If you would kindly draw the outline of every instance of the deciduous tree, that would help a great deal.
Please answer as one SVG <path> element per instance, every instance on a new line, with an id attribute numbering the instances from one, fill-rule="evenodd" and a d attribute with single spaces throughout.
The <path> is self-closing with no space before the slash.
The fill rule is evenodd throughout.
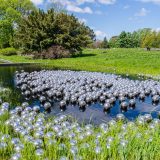
<path id="1" fill-rule="evenodd" d="M 19 23 L 21 18 L 28 15 L 32 10 L 36 10 L 35 6 L 33 4 L 30 0 L 0 0 L 0 48 L 7 47 L 9 47 L 12 43 L 14 32 L 16 28 Z"/>

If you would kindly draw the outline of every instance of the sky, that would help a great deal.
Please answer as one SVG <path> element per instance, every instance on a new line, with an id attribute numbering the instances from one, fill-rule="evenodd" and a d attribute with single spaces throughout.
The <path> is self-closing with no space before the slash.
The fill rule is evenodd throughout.
<path id="1" fill-rule="evenodd" d="M 50 6 L 52 6 L 53 2 L 57 2 L 61 4 L 66 11 L 68 11 L 68 13 L 72 13 L 88 26 L 93 29 L 97 37 L 97 39 L 102 39 L 106 36 L 108 39 L 121 33 L 121 31 L 127 31 L 132 32 L 139 29 L 144 28 L 151 28 L 158 31 L 160 30 L 160 0 L 31 0 L 36 6 L 40 8 L 45 9 Z"/>

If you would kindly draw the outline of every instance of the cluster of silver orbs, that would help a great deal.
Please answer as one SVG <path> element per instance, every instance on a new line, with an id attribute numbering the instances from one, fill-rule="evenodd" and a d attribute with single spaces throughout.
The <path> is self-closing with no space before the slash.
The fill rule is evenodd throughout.
<path id="1" fill-rule="evenodd" d="M 1 102 L 0 112 L 2 117 L 5 113 L 9 113 L 9 119 L 5 121 L 5 125 L 12 128 L 14 133 L 18 136 L 14 137 L 8 134 L 4 134 L 0 133 L 0 151 L 1 149 L 5 150 L 10 143 L 14 151 L 11 157 L 11 160 L 18 160 L 22 158 L 22 152 L 24 149 L 26 144 L 31 144 L 34 150 L 35 155 L 40 158 L 44 156 L 44 152 L 48 149 L 49 146 L 55 147 L 53 146 L 58 145 L 59 150 L 69 152 L 76 160 L 79 150 L 87 150 L 91 149 L 94 153 L 98 155 L 104 152 L 104 146 L 102 146 L 102 142 L 106 141 L 106 149 L 110 149 L 112 145 L 115 140 L 115 138 L 109 135 L 112 128 L 118 126 L 118 123 L 121 122 L 123 123 L 121 130 L 122 130 L 122 134 L 121 131 L 118 136 L 119 142 L 119 147 L 123 148 L 127 147 L 128 141 L 125 137 L 125 132 L 127 128 L 136 129 L 136 124 L 141 125 L 150 124 L 150 129 L 155 129 L 156 125 L 160 125 L 160 119 L 153 119 L 150 114 L 146 114 L 142 116 L 139 116 L 136 122 L 127 122 L 123 114 L 117 114 L 116 119 L 111 120 L 107 123 L 103 123 L 98 126 L 98 134 L 95 130 L 94 126 L 90 124 L 87 124 L 82 127 L 81 125 L 76 122 L 71 120 L 68 116 L 64 115 L 60 115 L 51 121 L 48 122 L 45 114 L 40 112 L 39 107 L 35 105 L 32 109 L 27 102 L 22 103 L 22 105 L 14 108 L 15 109 L 10 110 L 9 103 L 5 102 Z M 68 141 L 67 146 L 63 141 L 59 143 L 60 138 L 65 141 Z M 90 145 L 90 140 L 95 143 L 94 147 Z M 64 155 L 59 159 L 67 159 Z M 141 135 L 136 135 L 138 139 Z M 82 159 L 79 155 L 77 159 Z M 152 141 L 151 137 L 148 141 Z M 92 136 L 92 139 L 87 139 Z M 83 141 L 86 139 L 89 141 Z"/>
<path id="2" fill-rule="evenodd" d="M 149 129 L 152 131 L 160 124 L 160 120 L 152 118 L 151 114 L 140 115 L 135 122 L 128 122 L 122 113 L 116 115 L 116 118 L 106 123 L 103 123 L 98 126 L 98 134 L 95 130 L 94 126 L 90 124 L 87 124 L 82 127 L 80 124 L 73 121 L 66 115 L 61 115 L 48 122 L 46 114 L 41 112 L 40 106 L 36 105 L 32 107 L 26 102 L 25 102 L 11 110 L 8 102 L 4 102 L 0 98 L 0 117 L 4 115 L 7 111 L 9 115 L 9 119 L 5 121 L 5 125 L 12 128 L 16 136 L 14 137 L 8 134 L 2 134 L 0 131 L 0 150 L 5 150 L 9 144 L 12 146 L 14 151 L 13 155 L 11 156 L 11 160 L 18 160 L 22 158 L 22 152 L 25 148 L 25 144 L 31 144 L 34 150 L 34 154 L 38 157 L 43 157 L 46 150 L 51 146 L 58 146 L 59 151 L 68 151 L 76 160 L 79 150 L 87 150 L 91 149 L 94 153 L 98 155 L 105 151 L 101 142 L 106 143 L 106 149 L 110 149 L 112 145 L 116 140 L 115 137 L 110 136 L 110 130 L 118 125 L 118 123 L 123 123 L 121 131 L 118 136 L 119 146 L 122 148 L 126 148 L 129 142 L 125 136 L 127 128 L 131 128 L 132 130 L 136 130 L 138 125 L 139 126 L 149 125 Z M 27 99 L 32 98 L 39 99 L 45 110 L 49 111 L 55 101 L 59 101 L 59 106 L 63 111 L 69 104 L 78 105 L 81 110 L 95 102 L 103 103 L 104 111 L 109 111 L 113 106 L 118 99 L 120 108 L 125 111 L 129 108 L 134 108 L 136 105 L 136 99 L 143 100 L 150 95 L 154 103 L 158 103 L 160 99 L 160 84 L 158 81 L 150 80 L 140 81 L 136 80 L 132 80 L 115 75 L 109 74 L 86 72 L 62 71 L 51 71 L 41 70 L 43 71 L 29 73 L 24 71 L 20 72 L 16 72 L 16 85 L 22 92 L 22 93 Z M 91 141 L 94 142 L 94 148 L 89 141 L 83 141 L 92 137 Z M 139 140 L 142 136 L 140 132 L 136 136 Z M 67 159 L 64 155 L 59 159 L 62 160 Z M 151 143 L 152 137 L 147 140 Z M 160 112 L 158 112 L 158 116 L 160 117 Z M 78 158 L 81 159 L 80 155 Z"/>
<path id="3" fill-rule="evenodd" d="M 50 110 L 53 102 L 56 101 L 60 101 L 59 106 L 61 110 L 65 110 L 68 104 L 77 105 L 83 110 L 87 106 L 93 103 L 98 102 L 104 105 L 104 111 L 109 111 L 113 106 L 118 99 L 120 103 L 120 108 L 125 111 L 130 107 L 133 108 L 136 106 L 136 98 L 143 101 L 147 96 L 151 95 L 153 103 L 158 103 L 160 99 L 159 94 L 160 96 L 160 84 L 158 81 L 150 80 L 141 81 L 139 80 L 131 80 L 127 78 L 123 78 L 119 76 L 111 74 L 107 74 L 94 72 L 88 72 L 80 71 L 82 72 L 70 71 L 53 71 L 43 70 L 39 72 L 36 71 L 31 73 L 21 71 L 23 72 L 16 72 L 16 81 L 17 87 L 21 89 L 22 94 L 27 98 L 34 98 L 39 99 L 45 110 Z"/>

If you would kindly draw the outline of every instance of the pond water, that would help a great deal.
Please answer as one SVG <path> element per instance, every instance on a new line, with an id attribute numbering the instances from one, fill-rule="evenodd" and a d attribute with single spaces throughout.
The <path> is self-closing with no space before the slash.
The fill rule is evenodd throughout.
<path id="1" fill-rule="evenodd" d="M 68 105 L 65 111 L 61 111 L 59 107 L 59 103 L 55 102 L 54 103 L 51 111 L 48 116 L 64 114 L 71 115 L 76 118 L 79 122 L 88 123 L 100 124 L 101 123 L 109 120 L 116 117 L 115 116 L 119 113 L 123 113 L 130 120 L 134 120 L 139 116 L 137 115 L 142 115 L 150 112 L 155 119 L 157 116 L 157 112 L 160 111 L 160 106 L 159 104 L 155 105 L 152 104 L 151 96 L 149 96 L 145 98 L 145 101 L 141 101 L 138 99 L 136 99 L 136 107 L 133 109 L 129 109 L 125 112 L 122 111 L 119 106 L 119 101 L 117 100 L 113 107 L 111 109 L 109 113 L 104 113 L 103 110 L 103 105 L 99 103 L 96 103 L 86 107 L 85 111 L 80 111 L 78 106 Z M 11 89 L 16 94 L 20 95 L 20 97 L 16 99 L 18 102 L 22 102 L 27 101 L 21 95 L 20 91 L 16 88 L 15 81 L 15 71 L 18 71 L 23 70 L 29 72 L 42 70 L 43 68 L 36 65 L 22 65 L 18 66 L 0 66 L 0 86 L 3 87 L 7 87 Z M 32 106 L 36 104 L 40 105 L 39 101 L 35 99 L 36 100 L 33 100 L 29 101 L 31 105 Z"/>

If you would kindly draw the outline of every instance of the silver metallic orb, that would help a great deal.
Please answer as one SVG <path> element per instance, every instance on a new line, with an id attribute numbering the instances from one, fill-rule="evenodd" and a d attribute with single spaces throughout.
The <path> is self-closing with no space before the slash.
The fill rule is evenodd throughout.
<path id="1" fill-rule="evenodd" d="M 34 146 L 37 148 L 41 148 L 43 145 L 43 141 L 41 139 L 37 139 L 33 141 Z"/>
<path id="2" fill-rule="evenodd" d="M 51 108 L 51 103 L 47 102 L 44 104 L 44 109 L 47 110 Z"/>
<path id="3" fill-rule="evenodd" d="M 37 149 L 35 152 L 36 156 L 42 156 L 44 154 L 44 150 L 42 149 Z"/>
<path id="4" fill-rule="evenodd" d="M 104 111 L 109 111 L 111 107 L 110 103 L 105 103 L 104 106 Z"/>
<path id="5" fill-rule="evenodd" d="M 40 107 L 36 105 L 37 106 L 33 106 L 33 111 L 38 112 L 40 111 Z"/>
<path id="6" fill-rule="evenodd" d="M 125 119 L 125 118 L 124 114 L 119 113 L 119 114 L 116 115 L 117 122 L 118 121 L 124 121 Z"/>
<path id="7" fill-rule="evenodd" d="M 17 153 L 19 153 L 24 149 L 24 145 L 22 144 L 18 144 L 20 145 L 16 145 L 14 149 Z"/>
<path id="8" fill-rule="evenodd" d="M 28 102 L 23 102 L 21 106 L 22 106 L 23 110 L 24 109 L 29 106 Z"/>
<path id="9" fill-rule="evenodd" d="M 95 149 L 95 153 L 98 154 L 100 154 L 102 150 L 101 147 L 96 147 Z"/>
<path id="10" fill-rule="evenodd" d="M 16 153 L 11 156 L 11 160 L 20 160 L 21 158 L 21 154 L 20 153 Z"/>
<path id="11" fill-rule="evenodd" d="M 0 142 L 0 149 L 1 151 L 6 149 L 8 146 L 6 142 Z"/>
<path id="12" fill-rule="evenodd" d="M 150 122 L 152 121 L 152 115 L 150 114 L 145 114 L 144 116 L 144 120 L 149 123 Z"/>
<path id="13" fill-rule="evenodd" d="M 135 107 L 136 103 L 136 100 L 135 99 L 131 99 L 130 101 L 129 99 L 129 106 L 131 107 Z"/>
<path id="14" fill-rule="evenodd" d="M 121 139 L 120 144 L 122 147 L 126 147 L 128 143 L 128 141 L 126 140 L 122 140 Z"/>
<path id="15" fill-rule="evenodd" d="M 159 95 L 155 95 L 152 97 L 152 101 L 156 103 L 159 102 L 160 98 Z"/>
<path id="16" fill-rule="evenodd" d="M 120 105 L 122 110 L 127 110 L 128 106 L 129 106 L 127 102 L 123 101 Z"/>

